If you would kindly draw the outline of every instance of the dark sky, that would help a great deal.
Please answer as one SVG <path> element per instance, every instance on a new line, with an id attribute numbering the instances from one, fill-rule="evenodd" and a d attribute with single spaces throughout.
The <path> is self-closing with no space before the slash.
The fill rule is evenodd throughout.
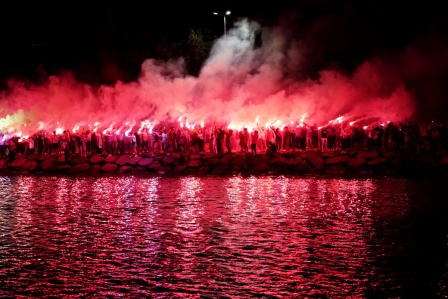
<path id="1" fill-rule="evenodd" d="M 361 63 L 373 57 L 381 57 L 392 62 L 403 57 L 409 48 L 418 49 L 422 62 L 418 62 L 410 69 L 417 73 L 407 77 L 405 82 L 409 88 L 417 88 L 416 93 L 425 96 L 432 93 L 431 100 L 442 104 L 447 102 L 448 70 L 447 58 L 448 54 L 448 13 L 443 7 L 443 1 L 391 1 L 384 0 L 346 1 L 312 0 L 293 1 L 283 0 L 266 2 L 262 1 L 226 1 L 187 1 L 64 1 L 53 3 L 35 1 L 31 3 L 15 2 L 1 8 L 0 25 L 2 40 L 0 52 L 0 77 L 3 82 L 9 78 L 35 81 L 63 70 L 70 70 L 78 80 L 90 83 L 112 82 L 116 80 L 132 81 L 138 77 L 140 66 L 144 59 L 156 54 L 157 45 L 167 41 L 185 40 L 190 29 L 200 29 L 218 38 L 223 32 L 223 18 L 212 14 L 229 10 L 233 13 L 227 19 L 228 29 L 241 18 L 247 18 L 267 27 L 279 26 L 304 45 L 302 54 L 305 58 L 299 75 L 301 79 L 315 76 L 322 69 L 335 68 L 349 74 Z"/>

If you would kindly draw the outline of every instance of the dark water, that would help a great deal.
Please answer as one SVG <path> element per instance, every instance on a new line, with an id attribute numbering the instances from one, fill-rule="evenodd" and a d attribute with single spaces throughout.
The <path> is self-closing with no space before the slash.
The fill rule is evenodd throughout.
<path id="1" fill-rule="evenodd" d="M 48 297 L 53 298 L 448 298 L 448 178 L 399 179 L 395 178 L 354 179 L 263 177 L 195 178 L 151 178 L 125 177 L 85 178 L 16 176 L 0 178 L 0 298 Z"/>

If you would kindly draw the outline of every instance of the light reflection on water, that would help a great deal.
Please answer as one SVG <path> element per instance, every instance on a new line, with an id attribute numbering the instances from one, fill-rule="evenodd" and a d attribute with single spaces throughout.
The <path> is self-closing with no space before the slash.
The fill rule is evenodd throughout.
<path id="1" fill-rule="evenodd" d="M 118 177 L 88 178 L 18 176 L 0 178 L 0 295 L 11 296 L 103 297 L 200 298 L 304 298 L 386 298 L 423 296 L 427 298 L 447 296 L 448 266 L 446 184 L 429 180 L 383 179 L 341 179 L 278 177 L 207 177 L 160 178 Z"/>

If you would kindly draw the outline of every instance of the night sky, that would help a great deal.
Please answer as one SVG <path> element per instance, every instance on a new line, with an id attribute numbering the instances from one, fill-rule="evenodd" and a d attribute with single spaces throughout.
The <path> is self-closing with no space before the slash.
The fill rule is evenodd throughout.
<path id="1" fill-rule="evenodd" d="M 203 32 L 207 39 L 215 40 L 223 36 L 223 18 L 212 14 L 229 10 L 233 13 L 227 17 L 227 31 L 231 30 L 239 20 L 246 19 L 257 23 L 263 28 L 276 28 L 300 46 L 301 63 L 295 70 L 289 69 L 289 78 L 295 78 L 299 81 L 319 79 L 321 70 L 334 70 L 349 77 L 366 61 L 378 61 L 392 70 L 416 99 L 418 115 L 422 117 L 446 119 L 448 96 L 448 14 L 443 7 L 443 1 L 388 1 L 384 0 L 346 1 L 313 0 L 264 2 L 260 1 L 227 1 L 190 2 L 150 1 L 146 2 L 136 1 L 65 1 L 49 4 L 35 1 L 30 4 L 12 3 L 1 9 L 0 24 L 1 35 L 3 39 L 0 51 L 0 76 L 2 89 L 7 89 L 7 81 L 11 79 L 39 84 L 52 75 L 58 76 L 61 72 L 69 71 L 77 81 L 93 85 L 114 84 L 118 81 L 133 82 L 139 78 L 143 61 L 150 58 L 164 60 L 163 45 L 185 42 L 191 29 Z M 173 52 L 173 56 L 179 56 L 182 52 Z"/>

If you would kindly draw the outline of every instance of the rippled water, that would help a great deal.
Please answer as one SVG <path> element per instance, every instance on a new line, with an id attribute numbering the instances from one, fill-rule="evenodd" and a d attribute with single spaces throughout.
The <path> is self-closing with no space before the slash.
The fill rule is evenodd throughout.
<path id="1" fill-rule="evenodd" d="M 447 180 L 382 178 L 372 179 L 291 178 L 287 177 L 167 178 L 109 177 L 97 178 L 41 177 L 0 177 L 0 295 L 4 297 L 105 298 L 419 298 L 448 298 L 448 237 Z"/>

